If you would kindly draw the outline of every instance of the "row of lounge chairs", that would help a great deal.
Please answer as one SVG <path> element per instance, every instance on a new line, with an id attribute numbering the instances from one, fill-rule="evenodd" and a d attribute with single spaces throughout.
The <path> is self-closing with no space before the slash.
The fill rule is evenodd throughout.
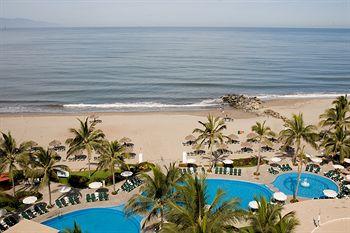
<path id="1" fill-rule="evenodd" d="M 4 218 L 0 221 L 0 231 L 2 232 L 15 225 L 19 222 L 19 217 L 14 215 L 9 215 L 11 216 L 8 216 Z"/>
<path id="2" fill-rule="evenodd" d="M 133 190 L 142 184 L 144 182 L 141 179 L 136 176 L 126 180 L 125 182 L 121 187 L 123 191 L 129 192 Z"/>
<path id="3" fill-rule="evenodd" d="M 233 175 L 237 176 L 241 176 L 242 174 L 242 170 L 240 168 L 236 169 L 238 168 L 226 167 L 215 167 L 215 174 Z"/>
<path id="4" fill-rule="evenodd" d="M 283 164 L 278 166 L 280 170 L 284 172 L 289 171 L 293 170 L 292 169 L 289 164 Z"/>
<path id="5" fill-rule="evenodd" d="M 305 169 L 305 171 L 309 172 L 313 172 L 317 174 L 319 173 L 321 169 L 319 165 L 313 164 L 308 164 Z"/>
<path id="6" fill-rule="evenodd" d="M 73 205 L 80 204 L 80 201 L 78 195 L 70 195 L 68 196 L 67 196 L 63 198 L 57 199 L 56 198 L 55 203 L 59 209 L 60 208 L 70 205 L 69 204 Z"/>
<path id="7" fill-rule="evenodd" d="M 337 197 L 340 198 L 346 198 L 344 197 L 349 198 L 350 196 L 350 189 L 345 185 L 350 184 L 350 182 L 342 181 L 344 182 L 341 182 L 340 186 L 340 190 Z"/>
<path id="8" fill-rule="evenodd" d="M 340 182 L 344 180 L 344 179 L 340 174 L 338 171 L 334 170 L 330 170 L 330 171 L 324 173 L 324 177 L 325 176 L 333 180 L 333 181 Z"/>
<path id="9" fill-rule="evenodd" d="M 279 171 L 274 169 L 275 168 L 271 167 L 267 169 L 269 170 L 268 171 L 269 173 L 274 175 L 279 174 Z"/>
<path id="10" fill-rule="evenodd" d="M 182 175 L 187 174 L 194 174 L 198 172 L 197 168 L 195 167 L 190 167 L 188 168 L 179 168 L 179 170 Z M 205 169 L 203 166 L 201 169 L 202 173 L 205 173 Z"/>
<path id="11" fill-rule="evenodd" d="M 35 205 L 34 205 L 33 209 L 28 209 L 24 211 L 22 211 L 20 215 L 25 219 L 29 220 L 35 218 L 37 216 L 42 215 L 49 212 L 46 207 L 44 203 L 40 203 Z"/>
<path id="12" fill-rule="evenodd" d="M 109 200 L 109 194 L 106 192 L 95 192 L 97 193 L 87 194 L 86 195 L 86 200 L 87 202 L 104 201 Z"/>

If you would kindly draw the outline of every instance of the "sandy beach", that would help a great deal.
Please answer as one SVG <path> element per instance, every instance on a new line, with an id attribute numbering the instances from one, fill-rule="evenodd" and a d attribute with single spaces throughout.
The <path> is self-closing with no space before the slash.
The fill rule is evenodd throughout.
<path id="1" fill-rule="evenodd" d="M 135 154 L 143 153 L 144 160 L 155 162 L 161 162 L 166 163 L 181 160 L 183 151 L 189 152 L 193 148 L 183 146 L 182 143 L 186 135 L 191 134 L 193 129 L 199 126 L 198 121 L 204 120 L 208 113 L 221 116 L 227 115 L 234 118 L 234 122 L 227 123 L 227 135 L 232 133 L 237 134 L 238 130 L 244 131 L 244 134 L 239 135 L 241 142 L 246 140 L 245 135 L 250 132 L 251 126 L 257 121 L 262 121 L 266 120 L 268 125 L 276 132 L 279 132 L 283 126 L 282 120 L 271 117 L 262 116 L 252 113 L 248 113 L 230 109 L 228 106 L 223 114 L 218 110 L 197 111 L 189 112 L 161 112 L 139 113 L 99 113 L 100 118 L 103 122 L 97 126 L 103 130 L 109 140 L 119 139 L 125 136 L 131 138 L 135 145 L 134 150 Z M 77 117 L 82 119 L 90 114 L 80 114 L 57 115 L 49 114 L 26 114 L 22 115 L 16 114 L 4 115 L 0 115 L 0 130 L 4 132 L 10 131 L 19 143 L 25 140 L 34 140 L 42 146 L 46 147 L 50 141 L 56 139 L 64 142 L 70 135 L 69 128 L 78 126 Z M 332 99 L 278 99 L 264 102 L 264 109 L 271 109 L 278 112 L 285 117 L 290 117 L 292 113 L 303 113 L 307 123 L 317 124 L 321 113 L 330 106 Z M 70 169 L 79 169 L 85 166 L 87 162 L 69 162 Z M 233 153 L 232 158 L 251 156 L 251 154 L 237 154 Z M 233 152 L 239 149 L 240 145 L 231 145 L 230 148 Z M 307 149 L 309 153 L 315 153 L 309 147 Z"/>

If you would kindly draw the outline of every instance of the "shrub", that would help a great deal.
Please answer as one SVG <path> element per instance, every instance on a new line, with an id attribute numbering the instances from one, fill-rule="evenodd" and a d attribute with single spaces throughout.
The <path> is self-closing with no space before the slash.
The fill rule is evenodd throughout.
<path id="1" fill-rule="evenodd" d="M 17 183 L 25 179 L 25 176 L 23 170 L 16 170 L 13 172 L 13 176 L 14 178 L 16 183 Z"/>
<path id="2" fill-rule="evenodd" d="M 35 196 L 39 199 L 37 200 L 41 200 L 43 196 L 43 194 L 37 191 L 18 191 L 17 193 L 16 191 L 15 197 L 19 200 L 20 200 L 26 197 L 31 196 Z"/>
<path id="3" fill-rule="evenodd" d="M 0 193 L 0 208 L 4 208 L 9 211 L 12 211 L 19 208 L 21 206 L 21 202 L 16 198 L 8 194 L 2 193 Z"/>
<path id="4" fill-rule="evenodd" d="M 74 188 L 84 188 L 88 187 L 89 179 L 88 177 L 79 175 L 71 175 L 68 180 L 68 183 Z"/>

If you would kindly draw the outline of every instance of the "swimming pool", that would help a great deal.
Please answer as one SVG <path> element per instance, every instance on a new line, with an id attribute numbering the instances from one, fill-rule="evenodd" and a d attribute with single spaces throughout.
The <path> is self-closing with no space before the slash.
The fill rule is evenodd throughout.
<path id="1" fill-rule="evenodd" d="M 330 189 L 334 190 L 338 192 L 338 188 L 337 184 L 328 178 L 313 174 L 307 173 L 301 173 L 301 181 L 300 183 L 306 179 L 310 186 L 308 187 L 304 187 L 301 185 L 299 185 L 298 196 L 308 198 L 318 198 L 323 196 L 323 189 Z M 277 176 L 273 183 L 274 186 L 279 189 L 279 191 L 283 192 L 288 195 L 293 195 L 295 190 L 298 173 L 294 172 L 290 173 L 285 173 Z"/>
<path id="2" fill-rule="evenodd" d="M 141 217 L 134 217 L 126 218 L 122 210 L 123 206 L 118 207 L 106 208 L 93 208 L 76 211 L 48 220 L 42 223 L 43 224 L 54 228 L 59 230 L 63 230 L 67 228 L 72 228 L 75 220 L 81 227 L 83 232 L 94 233 L 127 233 L 140 233 L 140 225 Z"/>
<path id="3" fill-rule="evenodd" d="M 270 200 L 272 196 L 272 191 L 265 185 L 237 180 L 210 179 L 207 179 L 208 190 L 209 200 L 212 201 L 216 193 L 217 189 L 221 189 L 225 191 L 226 194 L 225 199 L 236 198 L 240 199 L 240 207 L 244 209 L 248 209 L 248 203 L 253 200 L 255 197 L 259 198 L 260 197 L 264 197 L 268 200 Z"/>

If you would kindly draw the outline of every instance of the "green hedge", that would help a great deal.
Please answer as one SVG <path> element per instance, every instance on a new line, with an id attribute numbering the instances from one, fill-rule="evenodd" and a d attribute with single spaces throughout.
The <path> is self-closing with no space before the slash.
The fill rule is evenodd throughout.
<path id="1" fill-rule="evenodd" d="M 15 197 L 20 200 L 26 197 L 31 196 L 35 196 L 39 199 L 37 200 L 42 200 L 43 194 L 37 191 L 18 191 L 17 193 L 16 191 Z"/>
<path id="2" fill-rule="evenodd" d="M 68 183 L 74 188 L 86 188 L 88 187 L 89 179 L 88 177 L 79 175 L 70 175 L 69 180 L 68 178 Z"/>
<path id="3" fill-rule="evenodd" d="M 8 211 L 12 211 L 17 209 L 21 207 L 22 203 L 16 198 L 8 194 L 2 193 L 0 193 L 0 208 L 3 208 L 7 210 Z"/>

